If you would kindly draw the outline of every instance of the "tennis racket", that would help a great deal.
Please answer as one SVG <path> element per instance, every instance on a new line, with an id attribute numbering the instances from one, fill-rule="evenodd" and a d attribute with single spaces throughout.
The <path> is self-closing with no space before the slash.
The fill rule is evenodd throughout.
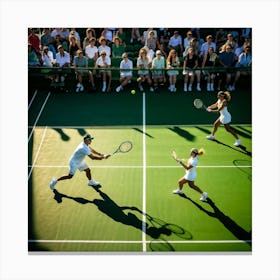
<path id="1" fill-rule="evenodd" d="M 196 99 L 195 98 L 194 103 L 195 108 L 200 109 L 205 109 L 207 112 L 207 107 L 204 105 L 202 100 L 200 99 Z"/>
<path id="2" fill-rule="evenodd" d="M 173 149 L 172 154 L 172 158 L 173 156 L 174 160 L 178 161 L 179 160 L 175 151 Z"/>
<path id="3" fill-rule="evenodd" d="M 115 151 L 110 154 L 111 156 L 117 153 L 124 153 L 129 152 L 132 148 L 133 146 L 131 141 L 125 141 L 121 143 Z"/>

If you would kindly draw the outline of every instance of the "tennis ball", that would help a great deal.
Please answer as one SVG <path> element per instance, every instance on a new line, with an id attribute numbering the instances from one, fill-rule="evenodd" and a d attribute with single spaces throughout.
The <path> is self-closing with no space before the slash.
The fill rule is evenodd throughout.
<path id="1" fill-rule="evenodd" d="M 131 94 L 135 94 L 137 92 L 135 90 L 131 90 Z"/>

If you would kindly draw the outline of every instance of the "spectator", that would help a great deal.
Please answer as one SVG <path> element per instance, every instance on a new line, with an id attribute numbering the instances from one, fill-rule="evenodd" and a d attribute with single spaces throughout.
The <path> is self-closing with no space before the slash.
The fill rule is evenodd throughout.
<path id="1" fill-rule="evenodd" d="M 200 46 L 198 41 L 197 38 L 192 38 L 189 43 L 189 44 L 185 50 L 183 54 L 183 56 L 184 58 L 187 54 L 189 48 L 193 48 L 194 54 L 197 54 L 195 55 L 199 56 L 200 50 Z"/>
<path id="2" fill-rule="evenodd" d="M 69 34 L 69 38 L 71 36 L 75 36 L 79 44 L 79 46 L 81 41 L 79 33 L 77 32 L 75 28 L 71 28 L 71 30 Z"/>
<path id="3" fill-rule="evenodd" d="M 95 45 L 96 39 L 93 37 L 89 39 L 89 46 L 88 44 L 85 48 L 85 56 L 87 57 L 88 61 L 88 65 L 89 67 L 93 67 L 94 66 L 96 61 L 98 57 L 98 50 L 96 46 Z"/>
<path id="4" fill-rule="evenodd" d="M 234 54 L 230 45 L 225 45 L 225 50 L 220 53 L 219 56 L 219 63 L 224 67 L 226 71 L 225 73 L 221 73 L 220 78 L 218 82 L 218 90 L 220 90 L 222 82 L 225 77 L 226 80 L 226 89 L 230 91 L 232 90 L 231 81 L 232 78 L 234 74 L 234 72 L 232 68 L 234 66 L 235 62 L 235 58 Z"/>
<path id="5" fill-rule="evenodd" d="M 169 81 L 170 85 L 168 89 L 171 91 L 169 92 L 176 92 L 176 87 L 177 77 L 179 73 L 179 71 L 178 69 L 180 65 L 180 62 L 177 53 L 175 49 L 170 50 L 170 51 L 166 61 L 167 67 L 165 68 L 169 69 L 167 72 L 167 73 L 169 77 Z"/>
<path id="6" fill-rule="evenodd" d="M 153 32 L 155 38 L 157 39 L 157 31 L 152 28 L 148 28 L 147 30 L 143 32 L 142 39 L 142 44 L 145 45 L 146 45 L 146 42 L 149 36 L 150 32 Z"/>
<path id="7" fill-rule="evenodd" d="M 90 39 L 93 38 L 93 33 L 92 29 L 88 28 L 86 31 L 86 36 L 83 41 L 83 50 L 85 50 L 86 46 L 88 46 L 90 43 Z"/>
<path id="8" fill-rule="evenodd" d="M 120 40 L 120 42 L 125 48 L 126 46 L 126 39 L 127 41 L 126 35 L 127 37 L 126 32 L 124 32 L 123 28 L 118 28 L 118 30 L 116 32 L 116 38 L 117 36 Z"/>
<path id="9" fill-rule="evenodd" d="M 99 72 L 101 75 L 103 83 L 102 92 L 105 93 L 107 88 L 107 92 L 110 92 L 111 80 L 111 71 L 109 70 L 111 65 L 111 60 L 109 56 L 107 54 L 105 50 L 102 50 L 100 55 L 97 60 L 95 65 L 95 69 L 100 68 L 102 68 Z M 107 84 L 107 78 L 108 80 L 108 87 Z"/>
<path id="10" fill-rule="evenodd" d="M 216 32 L 215 37 L 216 48 L 219 50 L 225 43 L 227 39 L 227 35 L 224 29 L 223 28 L 219 28 Z"/>
<path id="11" fill-rule="evenodd" d="M 44 28 L 41 38 L 41 48 L 44 48 L 46 45 L 52 53 L 53 55 L 54 60 L 56 57 L 56 49 L 53 44 L 54 40 L 51 36 L 50 31 L 50 29 L 48 28 Z"/>
<path id="12" fill-rule="evenodd" d="M 132 28 L 131 32 L 131 36 L 130 43 L 132 43 L 136 40 L 137 42 L 141 42 L 141 38 L 139 28 Z"/>
<path id="13" fill-rule="evenodd" d="M 252 61 L 251 48 L 250 46 L 246 46 L 244 50 L 239 56 L 238 61 L 235 66 L 241 68 L 247 68 L 243 70 L 243 69 L 238 70 L 236 73 L 235 79 L 231 89 L 232 91 L 235 90 L 235 86 L 240 77 L 240 75 L 244 75 L 246 76 L 251 75 L 251 69 L 248 69 L 248 67 L 251 67 Z"/>
<path id="14" fill-rule="evenodd" d="M 174 31 L 174 35 L 170 38 L 168 48 L 169 46 L 169 50 L 175 49 L 178 56 L 180 56 L 181 55 L 183 51 L 182 38 L 178 31 Z"/>
<path id="15" fill-rule="evenodd" d="M 36 53 L 39 53 L 40 51 L 40 39 L 38 35 L 36 35 L 35 30 L 34 28 L 30 28 L 30 35 L 28 37 L 28 42 L 32 45 L 33 49 Z"/>
<path id="16" fill-rule="evenodd" d="M 189 30 L 187 31 L 187 35 L 184 39 L 184 41 L 183 45 L 185 49 L 190 45 L 190 41 L 192 40 L 193 36 L 192 37 L 192 32 L 193 31 Z"/>
<path id="17" fill-rule="evenodd" d="M 204 56 L 202 64 L 202 72 L 205 77 L 206 77 L 207 81 L 207 91 L 214 91 L 214 83 L 216 75 L 216 74 L 217 73 L 213 72 L 213 68 L 215 67 L 217 59 L 217 55 L 212 47 L 210 47 L 208 51 Z"/>
<path id="18" fill-rule="evenodd" d="M 67 28 L 61 28 L 60 35 L 63 41 L 68 41 L 68 40 L 70 33 L 69 29 Z"/>
<path id="19" fill-rule="evenodd" d="M 44 46 L 43 48 L 42 55 L 42 65 L 46 67 L 53 67 L 53 66 L 55 62 L 53 57 L 53 53 L 50 51 L 48 46 Z"/>
<path id="20" fill-rule="evenodd" d="M 56 28 L 52 30 L 51 33 L 51 37 L 54 38 L 58 35 L 62 38 L 61 33 L 61 29 L 60 28 Z"/>
<path id="21" fill-rule="evenodd" d="M 247 46 L 251 47 L 249 46 L 251 46 L 251 42 L 250 38 L 245 38 L 244 41 L 243 45 L 239 47 L 237 47 L 235 51 L 235 55 L 238 61 L 238 59 L 239 55 L 244 51 Z"/>
<path id="22" fill-rule="evenodd" d="M 69 53 L 65 51 L 62 45 L 59 45 L 57 49 L 58 49 L 58 53 L 56 55 L 56 65 L 61 68 L 66 68 L 70 67 L 70 57 Z M 59 80 L 59 77 L 60 79 L 63 83 L 67 74 L 61 74 L 60 77 L 58 76 L 60 75 L 56 75 L 55 80 L 57 83 Z"/>
<path id="23" fill-rule="evenodd" d="M 131 79 L 133 75 L 133 63 L 132 61 L 128 59 L 128 57 L 127 53 L 123 53 L 122 55 L 122 59 L 123 59 L 120 63 L 120 85 L 116 88 L 116 92 L 118 92 L 122 91 L 127 84 L 131 82 Z"/>
<path id="24" fill-rule="evenodd" d="M 166 58 L 169 51 L 169 47 L 168 49 L 169 42 L 171 35 L 171 33 L 169 29 L 167 28 L 160 28 L 159 33 L 159 41 L 161 45 L 161 48 L 163 52 L 163 55 L 164 53 Z"/>
<path id="25" fill-rule="evenodd" d="M 233 52 L 235 52 L 235 51 L 238 46 L 235 39 L 234 39 L 232 34 L 227 34 L 227 40 L 225 44 L 228 45 L 230 45 Z"/>
<path id="26" fill-rule="evenodd" d="M 113 34 L 112 30 L 111 30 L 108 28 L 104 28 L 101 34 L 101 36 L 105 38 L 107 42 L 107 43 L 111 43 L 113 38 Z"/>
<path id="27" fill-rule="evenodd" d="M 57 51 L 58 47 L 58 46 L 62 45 L 63 47 L 63 42 L 60 35 L 58 34 L 54 37 L 53 44 L 52 44 Z M 53 56 L 56 57 L 56 56 L 57 55 Z"/>
<path id="28" fill-rule="evenodd" d="M 195 69 L 198 67 L 198 57 L 195 53 L 194 55 L 194 50 L 193 48 L 189 48 L 187 52 L 187 54 L 184 59 L 183 68 L 183 75 L 185 75 L 184 84 L 184 90 L 185 92 L 190 91 L 192 91 L 192 87 L 194 79 L 194 76 L 196 76 L 197 80 L 197 88 L 196 86 L 197 91 L 201 91 L 200 84 L 200 70 Z M 186 85 L 188 85 L 189 77 L 190 79 L 189 86 Z"/>
<path id="29" fill-rule="evenodd" d="M 84 91 L 83 78 L 83 76 L 88 76 L 91 86 L 91 90 L 95 90 L 96 89 L 95 86 L 92 72 L 90 70 L 86 69 L 78 69 L 81 68 L 87 68 L 88 66 L 88 60 L 84 55 L 83 57 L 83 52 L 82 50 L 78 50 L 77 52 L 77 56 L 74 57 L 73 62 L 73 66 L 74 66 L 78 81 L 78 83 L 76 87 L 76 92 L 78 93 Z"/>
<path id="30" fill-rule="evenodd" d="M 149 31 L 148 37 L 147 37 L 145 45 L 146 46 L 149 48 L 150 52 L 152 55 L 151 54 L 151 59 L 155 58 L 154 57 L 154 55 L 157 49 L 161 51 L 162 54 L 163 52 L 163 51 L 160 44 L 159 43 L 159 42 L 155 36 L 154 33 L 154 31 Z"/>
<path id="31" fill-rule="evenodd" d="M 152 73 L 152 77 L 154 84 L 154 90 L 157 91 L 158 89 L 158 84 L 159 84 L 163 85 L 166 81 L 164 67 L 165 69 L 165 60 L 160 50 L 157 50 L 156 52 L 156 56 L 153 60 L 152 63 L 152 69 L 159 69 L 157 70 L 153 70 Z"/>
<path id="32" fill-rule="evenodd" d="M 208 35 L 206 38 L 206 42 L 202 44 L 200 51 L 199 57 L 200 56 L 202 59 L 206 53 L 207 53 L 209 48 L 211 47 L 215 50 L 213 51 L 216 52 L 216 45 L 213 41 L 213 39 L 212 35 Z"/>
<path id="33" fill-rule="evenodd" d="M 121 58 L 123 53 L 125 52 L 125 48 L 121 43 L 120 39 L 117 37 L 115 37 L 113 41 L 115 42 L 112 45 L 112 57 L 119 58 Z"/>
<path id="34" fill-rule="evenodd" d="M 36 53 L 36 51 L 35 51 L 33 46 L 29 43 L 28 44 L 28 66 L 40 66 L 40 62 Z"/>
<path id="35" fill-rule="evenodd" d="M 111 49 L 108 45 L 107 47 L 107 42 L 105 38 L 106 37 L 101 36 L 99 39 L 100 46 L 98 48 L 99 56 L 100 56 L 102 51 L 105 51 L 106 53 L 107 58 L 111 56 Z"/>
<path id="36" fill-rule="evenodd" d="M 149 74 L 149 69 L 151 65 L 151 63 L 149 59 L 147 51 L 145 48 L 141 48 L 139 51 L 139 55 L 137 59 L 137 68 L 139 69 L 138 72 L 138 76 L 137 80 L 140 91 L 144 91 L 142 84 L 143 82 L 147 81 L 148 84 L 150 88 L 150 91 L 153 92 L 154 90 L 152 86 L 152 81 Z"/>
<path id="37" fill-rule="evenodd" d="M 74 35 L 70 35 L 69 38 L 69 50 L 71 65 L 73 62 L 74 56 L 76 56 L 77 51 L 81 49 L 80 44 L 76 37 Z"/>

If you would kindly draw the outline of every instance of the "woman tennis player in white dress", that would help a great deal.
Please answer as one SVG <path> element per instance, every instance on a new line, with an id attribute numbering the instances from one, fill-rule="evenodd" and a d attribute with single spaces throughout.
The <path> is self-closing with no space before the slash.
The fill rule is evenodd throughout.
<path id="1" fill-rule="evenodd" d="M 214 126 L 212 132 L 212 134 L 206 137 L 209 140 L 214 140 L 215 138 L 215 134 L 218 128 L 223 123 L 226 130 L 227 131 L 233 135 L 236 140 L 234 144 L 235 146 L 239 146 L 241 144 L 241 140 L 238 136 L 230 126 L 231 119 L 231 115 L 228 111 L 227 106 L 228 102 L 231 98 L 230 93 L 226 91 L 225 92 L 221 91 L 219 91 L 217 95 L 218 99 L 217 102 L 209 106 L 208 105 L 207 111 L 209 112 L 220 113 L 220 114 L 219 118 L 215 121 Z"/>
<path id="2" fill-rule="evenodd" d="M 190 150 L 190 157 L 186 166 L 180 159 L 176 158 L 174 159 L 186 170 L 186 174 L 178 181 L 178 189 L 174 190 L 173 193 L 176 194 L 183 194 L 183 185 L 188 182 L 189 187 L 195 190 L 201 194 L 202 195 L 200 199 L 202 201 L 207 201 L 207 193 L 202 191 L 199 187 L 194 184 L 197 175 L 196 172 L 196 167 L 198 164 L 198 155 L 203 155 L 205 151 L 202 149 L 199 150 L 194 148 Z"/>

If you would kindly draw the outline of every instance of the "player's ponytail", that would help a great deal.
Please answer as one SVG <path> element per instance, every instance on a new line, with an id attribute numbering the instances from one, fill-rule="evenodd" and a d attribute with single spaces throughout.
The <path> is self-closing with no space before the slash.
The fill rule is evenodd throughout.
<path id="1" fill-rule="evenodd" d="M 198 155 L 204 155 L 205 154 L 205 150 L 202 148 L 201 147 L 198 151 Z"/>
<path id="2" fill-rule="evenodd" d="M 229 100 L 230 102 L 231 96 L 229 91 L 225 91 L 224 94 L 225 94 L 225 98 L 228 102 Z"/>
<path id="3" fill-rule="evenodd" d="M 205 154 L 205 150 L 202 148 L 198 150 L 199 149 L 194 148 L 192 150 L 191 148 L 191 153 L 194 153 L 197 157 L 197 155 L 201 155 Z"/>

